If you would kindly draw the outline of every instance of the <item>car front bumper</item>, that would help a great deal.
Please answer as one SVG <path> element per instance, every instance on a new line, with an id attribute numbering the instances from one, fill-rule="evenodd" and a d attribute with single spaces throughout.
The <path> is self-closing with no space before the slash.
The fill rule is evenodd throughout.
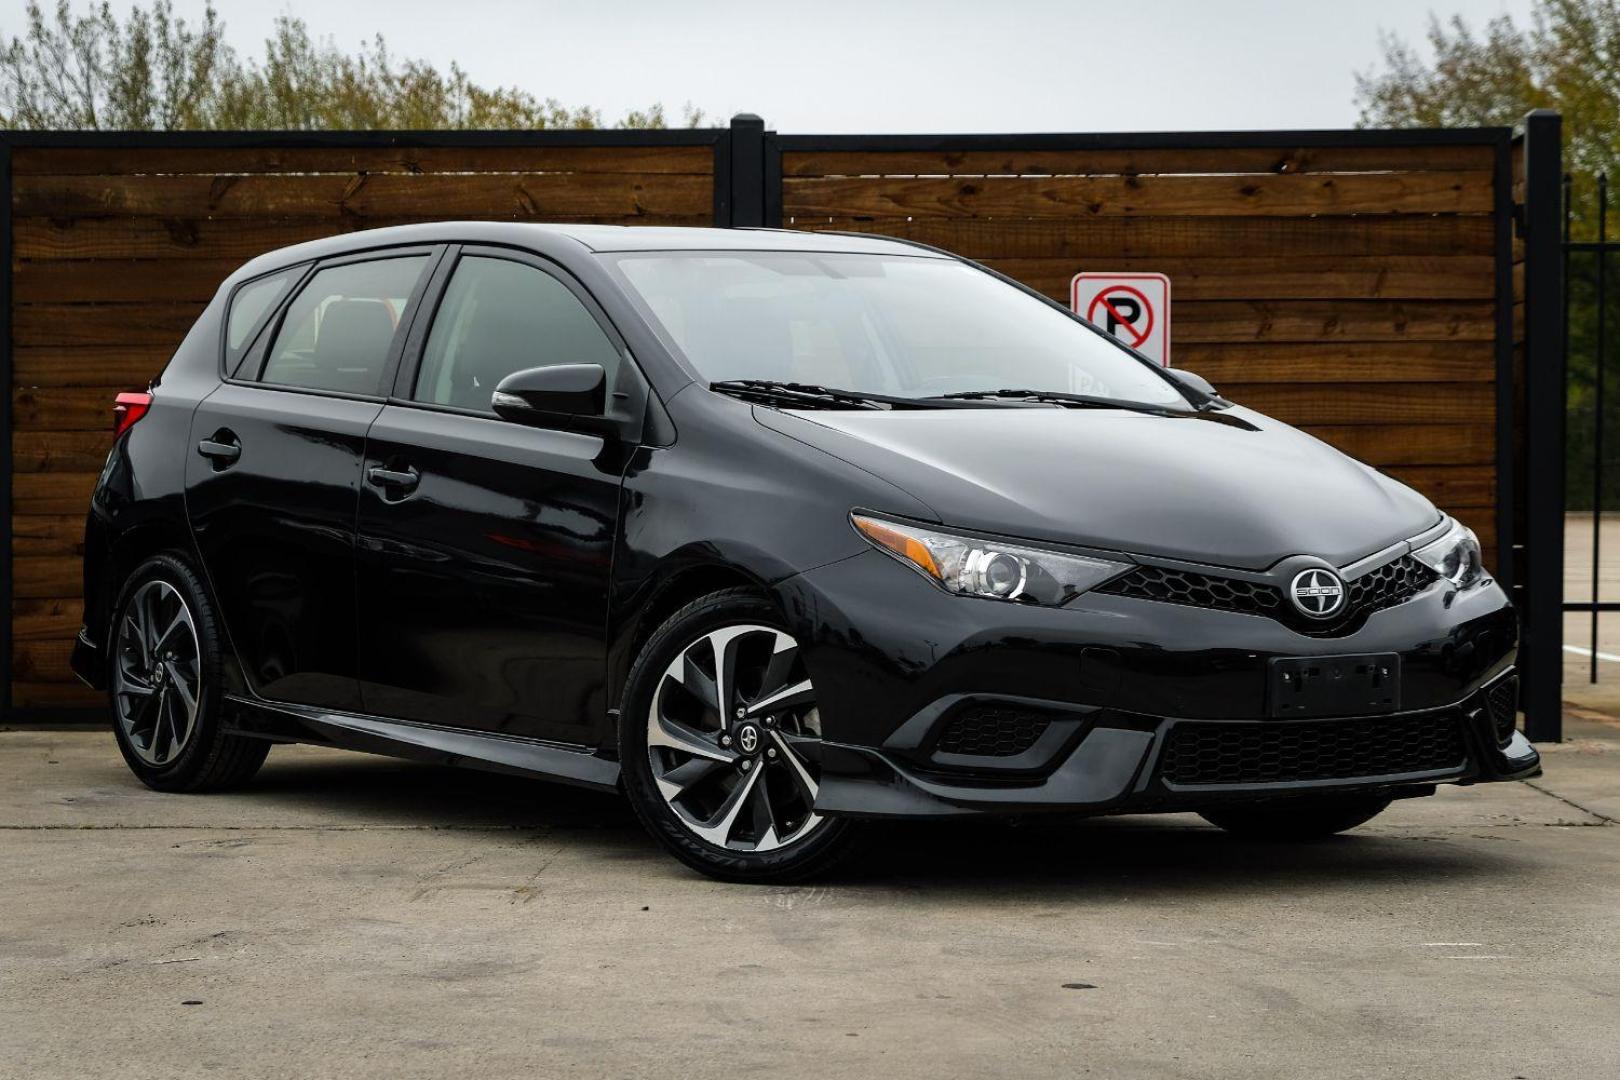
<path id="1" fill-rule="evenodd" d="M 1061 608 L 1045 608 L 949 595 L 875 550 L 795 576 L 777 585 L 817 687 L 824 742 L 818 811 L 836 815 L 906 817 L 1055 810 L 1106 813 L 1188 810 L 1228 801 L 1288 798 L 1311 792 L 1421 794 L 1436 784 L 1521 779 L 1539 774 L 1539 755 L 1512 726 L 1517 620 L 1504 594 L 1494 583 L 1460 592 L 1440 583 L 1336 636 L 1304 635 L 1275 618 L 1090 592 Z M 1399 656 L 1402 696 L 1394 711 L 1371 715 L 1268 719 L 1268 673 L 1272 659 L 1390 653 Z M 954 729 L 966 716 L 981 725 L 964 741 Z"/>

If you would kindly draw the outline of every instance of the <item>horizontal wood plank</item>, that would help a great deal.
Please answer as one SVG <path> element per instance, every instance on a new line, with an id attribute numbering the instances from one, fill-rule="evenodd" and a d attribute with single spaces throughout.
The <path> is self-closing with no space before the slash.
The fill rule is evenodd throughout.
<path id="1" fill-rule="evenodd" d="M 791 228 L 807 231 L 844 231 L 891 236 L 937 246 L 973 259 L 1058 258 L 1087 261 L 1133 258 L 1274 256 L 1334 258 L 1373 255 L 1491 255 L 1495 249 L 1495 225 L 1489 218 L 1469 216 L 1324 216 L 1313 218 L 1249 217 L 1137 218 L 1095 217 L 1084 220 L 994 220 L 927 218 L 910 221 L 865 219 L 849 215 L 815 217 L 803 214 L 787 219 Z"/>
<path id="2" fill-rule="evenodd" d="M 1140 259 L 1123 257 L 1079 266 L 1071 259 L 985 259 L 988 266 L 1065 303 L 1076 272 L 1160 272 L 1171 278 L 1173 300 L 1261 299 L 1492 299 L 1495 294 L 1495 259 L 1485 256 L 1343 256 L 1330 261 L 1308 256 L 1273 255 L 1269 256 Z"/>
<path id="3" fill-rule="evenodd" d="M 1298 385 L 1283 383 L 1238 383 L 1221 387 L 1222 393 L 1237 403 L 1289 424 L 1448 424 L 1489 423 L 1495 416 L 1495 394 L 1493 385 L 1480 383 L 1386 384 L 1328 384 Z"/>
<path id="4" fill-rule="evenodd" d="M 1203 301 L 1172 304 L 1172 359 L 1176 341 L 1204 343 L 1246 341 L 1268 342 L 1381 341 L 1494 341 L 1493 303 L 1454 301 L 1367 301 Z"/>
<path id="5" fill-rule="evenodd" d="M 12 670 L 14 679 L 26 682 L 67 682 L 75 679 L 69 662 L 74 641 L 71 635 L 64 639 L 58 638 L 39 640 L 16 640 L 12 647 Z"/>
<path id="6" fill-rule="evenodd" d="M 542 220 L 558 217 L 657 217 L 712 213 L 713 190 L 709 177 L 675 174 L 600 174 L 583 181 L 573 174 L 534 173 L 526 174 L 298 174 L 218 176 L 27 176 L 14 179 L 12 208 L 15 215 L 60 218 L 205 215 L 213 219 L 278 217 L 335 218 L 389 218 L 430 212 L 448 219 L 470 215 Z"/>
<path id="7" fill-rule="evenodd" d="M 13 478 L 13 514 L 17 516 L 38 515 L 78 515 L 82 518 L 88 512 L 91 495 L 98 477 L 99 472 L 69 473 L 36 473 L 16 473 Z M 78 587 L 64 595 L 77 595 Z"/>
<path id="8" fill-rule="evenodd" d="M 1492 146 L 1460 146 L 1267 148 L 1263 147 L 986 151 L 964 150 L 928 151 L 901 150 L 788 152 L 782 158 L 783 177 L 958 175 L 1086 175 L 1302 173 L 1446 171 L 1490 171 L 1494 153 Z"/>
<path id="9" fill-rule="evenodd" d="M 1357 459 L 1380 468 L 1403 466 L 1436 465 L 1492 464 L 1495 459 L 1495 430 L 1489 423 L 1415 424 L 1359 424 L 1343 425 L 1308 422 L 1300 425 L 1307 432 Z"/>
<path id="10" fill-rule="evenodd" d="M 13 437 L 14 468 L 18 472 L 83 472 L 101 469 L 112 443 L 111 403 L 114 391 L 108 390 L 103 398 L 103 423 L 99 429 L 63 430 L 56 426 L 43 430 L 18 430 Z"/>
<path id="11" fill-rule="evenodd" d="M 101 347 L 146 346 L 176 348 L 207 304 L 199 303 L 150 303 L 107 305 L 36 304 L 16 307 L 13 318 L 13 342 L 20 347 L 43 346 L 96 346 Z"/>
<path id="12" fill-rule="evenodd" d="M 20 556 L 13 559 L 13 583 L 14 595 L 20 597 L 66 597 L 79 595 L 82 589 L 82 560 L 76 557 L 66 556 Z"/>
<path id="13" fill-rule="evenodd" d="M 1492 341 L 1421 341 L 1254 344 L 1250 343 L 1175 343 L 1174 366 L 1196 372 L 1217 385 L 1246 382 L 1333 383 L 1366 382 L 1492 382 L 1495 376 L 1495 347 Z"/>
<path id="14" fill-rule="evenodd" d="M 132 259 L 52 260 L 19 262 L 13 270 L 13 299 L 17 304 L 174 301 L 204 303 L 213 297 L 222 282 L 244 263 L 242 259 L 197 258 L 180 260 Z"/>
<path id="15" fill-rule="evenodd" d="M 341 217 L 318 219 L 279 219 L 209 220 L 201 210 L 170 218 L 134 216 L 115 218 L 21 218 L 14 220 L 14 257 L 22 259 L 175 258 L 248 259 L 282 247 L 362 229 L 443 220 L 426 214 L 419 216 L 390 218 Z M 598 223 L 685 226 L 712 226 L 712 205 L 699 214 L 589 219 Z M 471 220 L 498 220 L 501 216 L 488 212 L 464 215 Z"/>
<path id="16" fill-rule="evenodd" d="M 1495 505 L 1496 491 L 1496 472 L 1494 466 L 1414 466 L 1410 467 L 1389 467 L 1381 470 L 1418 491 L 1441 508 L 1449 512 L 1467 509 L 1491 508 Z"/>
<path id="17" fill-rule="evenodd" d="M 898 178 L 824 178 L 784 180 L 782 199 L 783 214 L 884 217 L 984 217 L 1077 218 L 1117 216 L 1304 216 L 1316 214 L 1489 214 L 1494 193 L 1489 172 L 1437 172 L 1433 173 L 1237 176 Z"/>
<path id="18" fill-rule="evenodd" d="M 522 172 L 687 174 L 712 175 L 714 156 L 711 146 L 671 147 L 466 147 L 328 148 L 308 147 L 227 149 L 32 148 L 13 151 L 13 171 L 16 176 L 59 175 L 229 174 L 284 173 L 455 173 Z"/>
<path id="19" fill-rule="evenodd" d="M 117 387 L 127 390 L 138 390 L 163 369 L 173 354 L 173 344 L 101 347 L 45 346 L 20 347 L 14 350 L 14 382 L 20 387 Z"/>
<path id="20" fill-rule="evenodd" d="M 85 524 L 85 514 L 73 515 L 38 515 L 12 516 L 13 555 L 18 556 L 82 556 Z"/>

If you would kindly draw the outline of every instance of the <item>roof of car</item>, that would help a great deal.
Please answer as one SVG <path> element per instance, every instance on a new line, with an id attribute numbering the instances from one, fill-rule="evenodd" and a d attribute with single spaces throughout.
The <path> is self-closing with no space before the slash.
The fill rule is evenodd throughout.
<path id="1" fill-rule="evenodd" d="M 451 221 L 408 225 L 348 232 L 274 251 L 254 259 L 231 276 L 236 281 L 284 266 L 378 248 L 402 245 L 463 242 L 506 244 L 544 249 L 564 238 L 591 252 L 752 250 L 904 255 L 944 257 L 928 248 L 882 237 L 779 229 L 740 229 L 471 221 Z"/>

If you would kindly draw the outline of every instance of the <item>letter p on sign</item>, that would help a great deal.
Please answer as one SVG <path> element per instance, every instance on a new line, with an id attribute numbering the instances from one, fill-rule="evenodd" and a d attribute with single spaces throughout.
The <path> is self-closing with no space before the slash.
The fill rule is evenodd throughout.
<path id="1" fill-rule="evenodd" d="M 1162 273 L 1128 273 L 1082 272 L 1074 276 L 1071 283 L 1071 309 L 1101 329 L 1164 366 L 1170 366 L 1170 280 Z"/>

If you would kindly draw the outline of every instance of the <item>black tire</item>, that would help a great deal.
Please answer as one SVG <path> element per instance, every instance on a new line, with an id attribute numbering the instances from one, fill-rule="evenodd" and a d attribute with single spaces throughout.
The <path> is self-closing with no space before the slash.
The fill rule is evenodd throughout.
<path id="1" fill-rule="evenodd" d="M 1327 796 L 1250 805 L 1237 805 L 1201 811 L 1200 815 L 1207 821 L 1236 836 L 1253 840 L 1291 842 L 1318 840 L 1362 825 L 1384 811 L 1393 801 L 1388 796 Z"/>
<path id="2" fill-rule="evenodd" d="M 203 792 L 223 790 L 243 785 L 259 770 L 271 745 L 268 741 L 227 733 L 224 722 L 223 679 L 224 640 L 217 614 L 198 576 L 178 553 L 162 553 L 147 560 L 134 571 L 123 585 L 107 639 L 109 712 L 119 749 L 132 772 L 148 787 L 164 792 Z M 185 602 L 195 633 L 197 657 L 187 668 L 197 673 L 196 714 L 179 748 L 167 747 L 169 754 L 156 764 L 142 758 L 145 750 L 126 727 L 120 707 L 117 666 L 121 661 L 121 633 L 133 599 L 151 582 L 163 582 Z"/>
<path id="3" fill-rule="evenodd" d="M 638 654 L 627 681 L 619 728 L 622 777 L 626 793 L 639 820 L 660 845 L 686 865 L 718 880 L 743 883 L 782 883 L 800 881 L 828 872 L 855 850 L 861 829 L 849 819 L 821 818 L 803 838 L 764 852 L 723 847 L 697 836 L 658 790 L 649 748 L 648 723 L 656 690 L 667 669 L 682 653 L 714 631 L 742 625 L 765 626 L 791 638 L 784 620 L 773 605 L 747 589 L 733 588 L 711 594 L 682 607 L 652 635 Z M 735 782 L 728 766 L 724 766 L 722 782 Z"/>

